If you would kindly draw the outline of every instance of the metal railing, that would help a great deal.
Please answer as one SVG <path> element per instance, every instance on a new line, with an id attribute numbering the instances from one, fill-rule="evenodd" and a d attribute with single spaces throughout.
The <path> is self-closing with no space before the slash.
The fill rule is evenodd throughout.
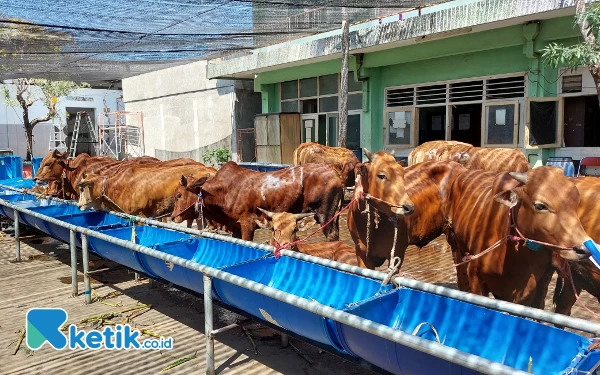
<path id="1" fill-rule="evenodd" d="M 202 273 L 205 281 L 205 331 L 207 335 L 207 373 L 214 375 L 214 335 L 208 334 L 213 331 L 212 320 L 212 291 L 212 278 L 216 278 L 232 284 L 336 321 L 377 336 L 462 366 L 488 374 L 526 374 L 510 367 L 431 341 L 386 326 L 313 301 L 207 266 L 124 240 L 119 239 L 93 230 L 64 222 L 5 201 L 0 200 L 0 204 L 15 210 L 15 234 L 17 256 L 20 260 L 19 233 L 19 213 L 32 216 L 71 230 L 70 242 L 73 296 L 78 295 L 77 272 L 76 233 L 82 233 L 82 256 L 84 260 L 88 259 L 89 253 L 87 237 L 93 237 L 122 247 L 134 251 Z M 395 285 L 405 287 L 443 296 L 525 317 L 556 324 L 594 334 L 600 336 L 600 324 L 527 307 L 474 295 L 414 280 L 397 277 L 393 280 Z M 382 281 L 386 275 L 381 272 L 365 269 L 287 250 L 283 250 L 281 255 L 311 262 L 354 274 Z M 238 244 L 259 249 L 273 251 L 273 247 L 254 243 L 216 234 L 196 231 L 204 237 Z M 86 303 L 91 303 L 91 290 L 89 276 L 88 262 L 84 261 L 83 266 Z"/>

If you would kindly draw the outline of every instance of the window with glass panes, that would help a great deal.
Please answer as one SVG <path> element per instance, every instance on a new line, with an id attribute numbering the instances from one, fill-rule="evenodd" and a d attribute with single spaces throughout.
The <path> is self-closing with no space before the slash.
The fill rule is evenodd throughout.
<path id="1" fill-rule="evenodd" d="M 340 74 L 327 75 L 285 82 L 280 83 L 280 112 L 297 112 L 305 114 L 330 113 L 335 113 L 339 111 L 338 105 L 339 101 L 340 81 Z M 353 72 L 349 72 L 348 79 L 348 111 L 362 110 L 362 82 L 355 82 Z"/>

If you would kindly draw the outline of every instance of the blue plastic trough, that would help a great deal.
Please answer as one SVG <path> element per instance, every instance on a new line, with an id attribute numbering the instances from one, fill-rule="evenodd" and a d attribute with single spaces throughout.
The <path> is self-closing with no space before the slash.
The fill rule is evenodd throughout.
<path id="1" fill-rule="evenodd" d="M 527 372 L 531 356 L 533 374 L 564 374 L 568 368 L 581 366 L 590 341 L 583 336 L 532 321 L 456 300 L 406 288 L 401 288 L 363 302 L 346 310 L 352 314 L 411 334 L 423 322 L 429 323 L 437 330 L 441 344 Z M 361 357 L 382 368 L 396 374 L 478 374 L 480 373 L 448 362 L 433 356 L 336 322 L 336 326 L 342 346 L 348 353 Z M 425 323 L 416 334 L 421 337 L 432 341 L 436 340 L 434 331 Z"/>
<path id="2" fill-rule="evenodd" d="M 244 246 L 233 243 L 205 238 L 192 238 L 183 241 L 158 245 L 154 249 L 214 268 L 220 268 L 237 264 L 243 262 L 264 257 L 272 254 L 271 252 Z M 142 266 L 148 275 L 167 280 L 175 284 L 202 294 L 204 286 L 202 274 L 177 265 L 167 264 L 162 260 L 140 253 L 139 256 Z"/>
<path id="3" fill-rule="evenodd" d="M 6 195 L 0 195 L 0 199 L 2 199 L 19 206 L 25 208 L 40 207 L 56 205 L 61 203 L 50 200 L 40 199 L 38 200 L 35 196 L 20 194 L 10 194 Z M 0 214 L 13 220 L 14 220 L 14 209 L 4 206 L 0 206 Z"/>
<path id="4" fill-rule="evenodd" d="M 348 305 L 374 296 L 380 289 L 380 282 L 293 258 L 282 257 L 277 260 L 272 257 L 223 268 L 224 271 L 289 293 L 310 300 L 314 300 L 337 309 L 343 309 Z M 226 303 L 239 308 L 255 316 L 315 341 L 331 346 L 343 352 L 338 340 L 332 322 L 318 315 L 220 280 L 214 279 L 213 283 L 219 297 Z"/>
<path id="5" fill-rule="evenodd" d="M 11 186 L 9 187 L 18 188 L 32 188 L 35 184 L 35 182 L 31 179 L 15 178 L 11 178 L 13 179 L 8 179 L 0 180 L 0 185 Z M 9 190 L 3 189 L 0 186 L 0 191 L 7 191 Z"/>
<path id="6" fill-rule="evenodd" d="M 27 208 L 37 213 L 51 217 L 57 218 L 61 215 L 72 213 L 80 212 L 78 207 L 73 205 L 67 204 L 62 204 L 58 203 L 53 205 L 33 207 Z M 44 220 L 27 214 L 21 213 L 21 219 L 23 223 L 27 225 L 38 229 L 52 236 L 49 226 L 54 225 Z"/>
<path id="7" fill-rule="evenodd" d="M 76 206 L 71 206 L 76 208 L 78 210 L 71 212 L 67 212 L 55 218 L 69 224 L 70 224 L 96 230 L 110 229 L 124 227 L 130 224 L 128 220 L 115 215 L 102 212 L 88 211 L 81 212 Z M 66 228 L 47 222 L 47 226 L 52 236 L 64 242 L 70 242 L 70 230 Z M 81 247 L 81 235 L 78 233 L 76 237 L 76 246 Z"/>
<path id="8" fill-rule="evenodd" d="M 166 229 L 148 226 L 137 226 L 133 227 L 129 227 L 113 229 L 99 230 L 98 232 L 123 240 L 131 241 L 133 232 L 135 229 L 135 243 L 149 247 L 154 248 L 159 244 L 187 239 L 193 236 L 188 234 Z M 139 253 L 93 237 L 89 237 L 89 242 L 93 250 L 100 256 L 140 272 L 145 273 L 145 271 L 140 263 Z"/>

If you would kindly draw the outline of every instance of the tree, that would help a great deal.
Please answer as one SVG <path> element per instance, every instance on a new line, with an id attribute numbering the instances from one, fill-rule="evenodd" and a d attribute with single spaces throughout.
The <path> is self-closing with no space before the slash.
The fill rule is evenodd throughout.
<path id="1" fill-rule="evenodd" d="M 56 106 L 60 97 L 68 95 L 76 89 L 90 86 L 86 83 L 77 84 L 71 81 L 52 81 L 44 79 L 37 79 L 19 78 L 12 82 L 15 88 L 13 93 L 6 87 L 2 88 L 5 102 L 9 107 L 20 108 L 23 112 L 23 123 L 26 135 L 26 143 L 27 153 L 26 160 L 30 161 L 32 157 L 33 135 L 33 130 L 37 124 L 48 121 L 59 116 Z M 29 109 L 37 102 L 41 102 L 47 108 L 47 113 L 43 116 L 34 119 L 30 119 Z"/>
<path id="2" fill-rule="evenodd" d="M 576 10 L 575 23 L 578 26 L 583 38 L 582 42 L 572 46 L 565 46 L 562 44 L 552 43 L 543 49 L 542 59 L 547 64 L 553 67 L 565 66 L 573 70 L 581 66 L 587 66 L 595 83 L 596 90 L 600 101 L 600 47 L 598 44 L 598 37 L 600 30 L 600 4 L 597 3 L 591 4 L 586 8 L 585 0 L 574 0 Z"/>

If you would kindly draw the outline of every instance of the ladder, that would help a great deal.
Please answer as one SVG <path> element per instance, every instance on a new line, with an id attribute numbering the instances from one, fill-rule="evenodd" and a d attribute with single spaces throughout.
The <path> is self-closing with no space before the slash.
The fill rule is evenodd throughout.
<path id="1" fill-rule="evenodd" d="M 67 143 L 65 139 L 65 131 L 66 125 L 60 124 L 60 122 L 57 126 L 56 120 L 54 120 L 52 126 L 52 131 L 49 143 L 49 151 L 57 150 L 61 152 L 66 152 L 68 149 Z"/>
<path id="2" fill-rule="evenodd" d="M 79 142 L 79 135 L 81 127 L 81 122 L 83 116 L 86 120 L 86 125 L 89 131 L 91 141 L 81 143 L 98 143 L 98 137 L 96 131 L 89 115 L 87 112 L 77 112 L 74 128 L 71 139 L 70 145 L 68 151 L 70 158 L 74 158 L 76 153 L 77 147 Z"/>

